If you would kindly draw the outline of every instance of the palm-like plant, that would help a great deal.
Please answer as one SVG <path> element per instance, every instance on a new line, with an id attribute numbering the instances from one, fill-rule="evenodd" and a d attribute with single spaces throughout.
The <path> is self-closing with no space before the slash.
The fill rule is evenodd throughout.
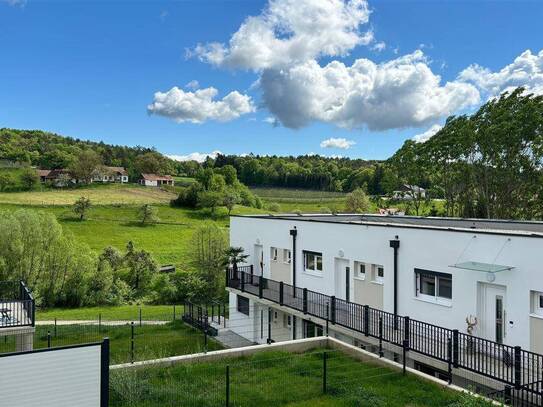
<path id="1" fill-rule="evenodd" d="M 238 272 L 238 263 L 245 263 L 245 260 L 250 256 L 244 253 L 244 249 L 241 247 L 230 247 L 225 251 L 224 264 L 226 266 L 232 266 L 234 278 L 237 278 Z"/>

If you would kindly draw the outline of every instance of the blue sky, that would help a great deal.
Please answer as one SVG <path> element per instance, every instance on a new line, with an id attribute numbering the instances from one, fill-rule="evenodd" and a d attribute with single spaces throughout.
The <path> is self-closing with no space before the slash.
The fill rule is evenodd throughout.
<path id="1" fill-rule="evenodd" d="M 43 129 L 74 137 L 118 144 L 154 146 L 163 153 L 177 155 L 218 150 L 235 154 L 249 153 L 282 155 L 314 153 L 376 159 L 387 158 L 408 139 L 444 121 L 447 112 L 469 112 L 477 107 L 474 91 L 482 101 L 514 83 L 543 90 L 543 54 L 537 55 L 543 48 L 543 1 L 369 1 L 369 20 L 358 25 L 360 37 L 369 32 L 374 36 L 370 42 L 350 47 L 341 55 L 320 54 L 306 60 L 256 69 L 240 63 L 213 63 L 194 51 L 197 44 L 227 43 L 248 16 L 260 16 L 269 3 L 257 0 L 142 2 L 0 0 L 0 45 L 1 49 L 0 80 L 0 127 Z M 299 105 L 313 103 L 320 98 L 294 97 L 299 89 L 294 76 L 281 89 L 286 91 L 286 99 L 270 101 L 277 84 L 260 85 L 254 82 L 266 76 L 266 71 L 293 69 L 310 60 L 315 61 L 314 72 L 332 61 L 339 61 L 349 68 L 357 59 L 366 58 L 378 66 L 418 51 L 423 53 L 402 64 L 408 67 L 424 64 L 434 77 L 412 76 L 439 93 L 429 106 L 424 106 L 423 119 L 417 111 L 418 94 L 409 94 L 379 120 L 355 103 L 334 117 L 329 116 L 324 102 L 298 112 Z M 177 85 L 183 98 L 197 90 L 184 86 L 192 80 L 198 81 L 200 89 L 217 88 L 216 101 L 234 91 L 250 99 L 251 108 L 235 118 L 219 121 L 212 114 L 193 124 L 184 110 L 181 123 L 166 116 L 160 108 L 149 114 L 147 106 L 153 103 L 155 92 L 166 92 Z M 363 94 L 365 106 L 373 107 L 371 100 L 382 97 L 376 111 L 399 99 L 387 89 Z M 352 141 L 349 149 L 320 147 L 321 141 L 332 138 Z M 458 76 L 473 63 L 485 68 L 459 81 Z M 305 115 L 307 120 L 300 126 L 289 125 L 287 121 Z M 315 89 L 320 85 L 312 83 L 310 91 L 323 95 L 337 90 Z M 463 87 L 452 91 L 444 86 L 448 81 Z M 437 74 L 442 78 L 440 83 L 427 85 Z M 265 118 L 276 118 L 280 124 L 273 126 Z M 528 49 L 532 54 L 514 63 Z M 447 97 L 447 107 L 435 106 Z M 277 39 L 285 39 L 290 34 L 278 33 Z M 355 91 L 360 83 L 356 81 L 348 91 Z M 387 72 L 383 81 L 394 81 Z M 511 77 L 520 69 L 521 79 Z M 385 49 L 376 50 L 382 42 Z"/>

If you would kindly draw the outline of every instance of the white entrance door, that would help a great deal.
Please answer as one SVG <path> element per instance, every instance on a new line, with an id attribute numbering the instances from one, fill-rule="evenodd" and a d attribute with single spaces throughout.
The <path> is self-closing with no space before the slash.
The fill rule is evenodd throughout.
<path id="1" fill-rule="evenodd" d="M 340 299 L 348 301 L 350 300 L 350 271 L 349 260 L 336 258 L 335 261 L 335 296 Z"/>
<path id="2" fill-rule="evenodd" d="M 256 275 L 263 275 L 264 261 L 263 250 L 263 246 L 261 245 L 254 245 L 254 256 L 255 262 L 254 266 Z"/>
<path id="3" fill-rule="evenodd" d="M 497 285 L 480 283 L 479 292 L 479 327 L 478 331 L 480 336 L 498 343 L 503 343 L 506 335 L 506 311 L 505 307 L 506 301 L 506 287 Z"/>

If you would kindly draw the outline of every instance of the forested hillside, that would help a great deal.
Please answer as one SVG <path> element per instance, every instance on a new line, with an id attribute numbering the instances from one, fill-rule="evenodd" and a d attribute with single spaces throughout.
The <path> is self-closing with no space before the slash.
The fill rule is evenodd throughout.
<path id="1" fill-rule="evenodd" d="M 47 169 L 62 168 L 69 168 L 76 162 L 84 151 L 91 150 L 97 154 L 102 164 L 112 166 L 121 166 L 126 168 L 131 176 L 136 176 L 139 172 L 169 174 L 176 174 L 178 163 L 149 148 L 139 147 L 114 146 L 100 142 L 85 141 L 38 130 L 19 130 L 3 128 L 0 131 L 0 159 L 14 161 Z"/>

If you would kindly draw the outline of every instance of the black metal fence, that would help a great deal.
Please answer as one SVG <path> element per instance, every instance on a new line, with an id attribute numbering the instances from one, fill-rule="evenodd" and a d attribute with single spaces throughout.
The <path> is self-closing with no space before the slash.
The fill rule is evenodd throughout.
<path id="1" fill-rule="evenodd" d="M 412 351 L 448 364 L 450 372 L 453 368 L 466 370 L 505 384 L 504 391 L 513 400 L 537 400 L 540 404 L 543 399 L 543 355 L 525 350 L 518 346 L 509 346 L 442 327 L 359 304 L 346 301 L 306 289 L 254 275 L 253 266 L 244 266 L 227 270 L 227 286 L 259 297 L 357 332 L 369 337 L 401 347 L 405 351 Z M 525 405 L 520 402 L 515 405 Z"/>
<path id="2" fill-rule="evenodd" d="M 8 281 L 10 282 L 0 282 L 0 328 L 9 327 L 15 327 L 34 326 L 35 320 L 35 302 L 33 297 L 29 290 L 23 282 Z"/>

